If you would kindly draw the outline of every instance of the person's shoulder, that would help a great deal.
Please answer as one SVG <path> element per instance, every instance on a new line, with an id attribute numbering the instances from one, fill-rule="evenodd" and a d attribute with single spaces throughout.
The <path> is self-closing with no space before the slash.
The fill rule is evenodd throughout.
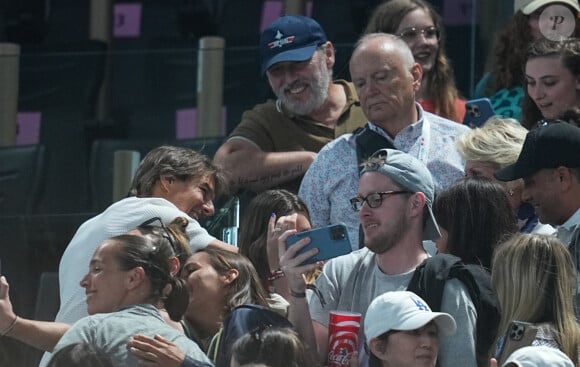
<path id="1" fill-rule="evenodd" d="M 275 100 L 269 99 L 264 102 L 256 104 L 252 108 L 245 111 L 243 112 L 246 113 L 250 112 L 257 113 L 267 113 L 278 112 L 276 106 Z"/>
<path id="2" fill-rule="evenodd" d="M 251 108 L 244 111 L 241 117 L 240 125 L 248 124 L 252 122 L 255 123 L 267 123 L 271 121 L 276 123 L 276 119 L 273 118 L 283 116 L 277 109 L 275 100 L 268 99 L 264 102 L 255 105 Z M 232 134 L 235 135 L 236 130 L 235 128 Z"/>
<path id="3" fill-rule="evenodd" d="M 348 254 L 337 257 L 330 260 L 325 264 L 325 267 L 337 269 L 343 269 L 349 271 L 355 267 L 366 267 L 374 264 L 374 253 L 364 246 L 364 248 L 354 251 Z"/>
<path id="4" fill-rule="evenodd" d="M 322 154 L 329 154 L 330 152 L 334 153 L 345 152 L 349 152 L 355 149 L 354 141 L 355 137 L 353 133 L 346 133 L 334 139 L 328 143 L 319 151 L 319 156 L 322 152 Z"/>
<path id="5" fill-rule="evenodd" d="M 454 135 L 462 133 L 469 130 L 469 127 L 451 120 L 445 118 L 428 112 L 424 112 L 424 118 L 428 120 L 434 130 L 438 131 L 442 133 L 450 134 Z"/>

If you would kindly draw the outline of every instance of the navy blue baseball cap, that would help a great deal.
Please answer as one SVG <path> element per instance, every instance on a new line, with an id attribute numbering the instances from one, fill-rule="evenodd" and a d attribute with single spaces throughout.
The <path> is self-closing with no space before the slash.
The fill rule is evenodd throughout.
<path id="1" fill-rule="evenodd" d="M 312 57 L 318 46 L 327 42 L 327 37 L 321 26 L 314 20 L 308 17 L 293 15 L 288 15 L 280 18 L 273 22 L 262 32 L 260 40 L 260 53 L 262 61 L 262 73 L 264 73 L 273 65 L 280 62 L 292 61 L 297 62 L 306 61 Z"/>

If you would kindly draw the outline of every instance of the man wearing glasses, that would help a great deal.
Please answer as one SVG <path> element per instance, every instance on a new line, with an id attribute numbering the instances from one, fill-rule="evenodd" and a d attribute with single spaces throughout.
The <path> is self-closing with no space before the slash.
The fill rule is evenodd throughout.
<path id="1" fill-rule="evenodd" d="M 310 302 L 300 296 L 306 286 L 293 265 L 292 251 L 296 252 L 295 246 L 290 247 L 282 257 L 280 264 L 286 273 L 292 296 L 289 313 L 291 322 L 305 335 L 314 335 L 321 360 L 327 356 L 329 311 L 333 310 L 357 312 L 364 314 L 372 300 L 385 292 L 406 290 L 416 267 L 429 257 L 422 245 L 422 240 L 434 240 L 441 236 L 432 211 L 434 196 L 434 182 L 425 165 L 410 155 L 396 150 L 386 149 L 379 151 L 363 164 L 357 192 L 350 202 L 361 223 L 366 247 L 346 255 L 327 261 L 315 285 L 324 296 L 326 303 L 323 307 L 317 297 L 311 297 Z M 457 332 L 452 336 L 442 337 L 438 364 L 443 367 L 460 366 L 469 367 L 476 366 L 475 351 L 475 329 L 477 313 L 466 288 L 458 279 L 450 279 L 445 283 L 440 311 L 450 313 L 458 324 Z"/>
<path id="2" fill-rule="evenodd" d="M 368 120 L 367 128 L 391 143 L 391 147 L 410 154 L 425 164 L 433 176 L 436 191 L 441 190 L 463 176 L 464 161 L 454 147 L 455 136 L 469 129 L 464 126 L 424 111 L 420 105 L 414 101 L 420 87 L 422 78 L 422 70 L 420 64 L 416 63 L 408 46 L 401 38 L 393 35 L 376 33 L 364 36 L 357 44 L 350 61 L 350 70 L 353 82 L 361 103 L 362 108 Z M 347 198 L 355 196 L 359 174 L 357 134 L 345 134 L 326 145 L 319 153 L 305 175 L 298 194 L 306 203 L 310 210 L 313 227 L 343 222 L 347 227 L 353 248 L 359 248 L 359 225 L 356 213 L 351 210 Z"/>
<path id="3" fill-rule="evenodd" d="M 537 128 L 528 133 L 517 161 L 512 165 L 499 170 L 495 174 L 496 178 L 502 181 L 511 181 L 523 178 L 524 184 L 522 195 L 523 200 L 533 205 L 540 221 L 558 228 L 556 235 L 570 250 L 577 269 L 580 269 L 580 128 L 559 120 L 543 120 Z M 575 300 L 576 316 L 580 318 L 580 275 L 578 275 Z"/>

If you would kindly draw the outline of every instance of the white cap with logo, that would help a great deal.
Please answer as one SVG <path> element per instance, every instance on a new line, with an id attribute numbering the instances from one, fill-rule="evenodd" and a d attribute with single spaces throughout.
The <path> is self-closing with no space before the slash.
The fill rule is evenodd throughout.
<path id="1" fill-rule="evenodd" d="M 373 300 L 367 310 L 364 321 L 364 333 L 368 344 L 372 339 L 392 330 L 400 331 L 415 330 L 421 328 L 433 320 L 438 328 L 439 335 L 450 335 L 454 333 L 456 329 L 456 323 L 452 316 L 446 313 L 432 311 L 424 300 L 414 293 L 407 291 L 393 291 L 384 293 Z"/>

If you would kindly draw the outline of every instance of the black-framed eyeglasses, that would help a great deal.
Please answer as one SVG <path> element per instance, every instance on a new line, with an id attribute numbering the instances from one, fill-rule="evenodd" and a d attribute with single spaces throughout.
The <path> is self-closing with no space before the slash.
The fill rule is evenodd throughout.
<path id="1" fill-rule="evenodd" d="M 354 211 L 359 211 L 362 207 L 362 206 L 365 201 L 370 208 L 377 208 L 381 206 L 383 201 L 383 197 L 386 196 L 394 195 L 411 193 L 410 191 L 404 190 L 398 190 L 394 191 L 390 191 L 371 193 L 364 197 L 358 196 L 350 199 L 351 206 Z"/>
<path id="2" fill-rule="evenodd" d="M 419 37 L 419 35 L 423 35 L 426 39 L 430 39 L 434 38 L 439 39 L 440 35 L 439 29 L 433 25 L 428 27 L 422 27 L 424 28 L 415 27 L 403 29 L 398 35 L 398 36 L 407 41 L 413 40 Z"/>

